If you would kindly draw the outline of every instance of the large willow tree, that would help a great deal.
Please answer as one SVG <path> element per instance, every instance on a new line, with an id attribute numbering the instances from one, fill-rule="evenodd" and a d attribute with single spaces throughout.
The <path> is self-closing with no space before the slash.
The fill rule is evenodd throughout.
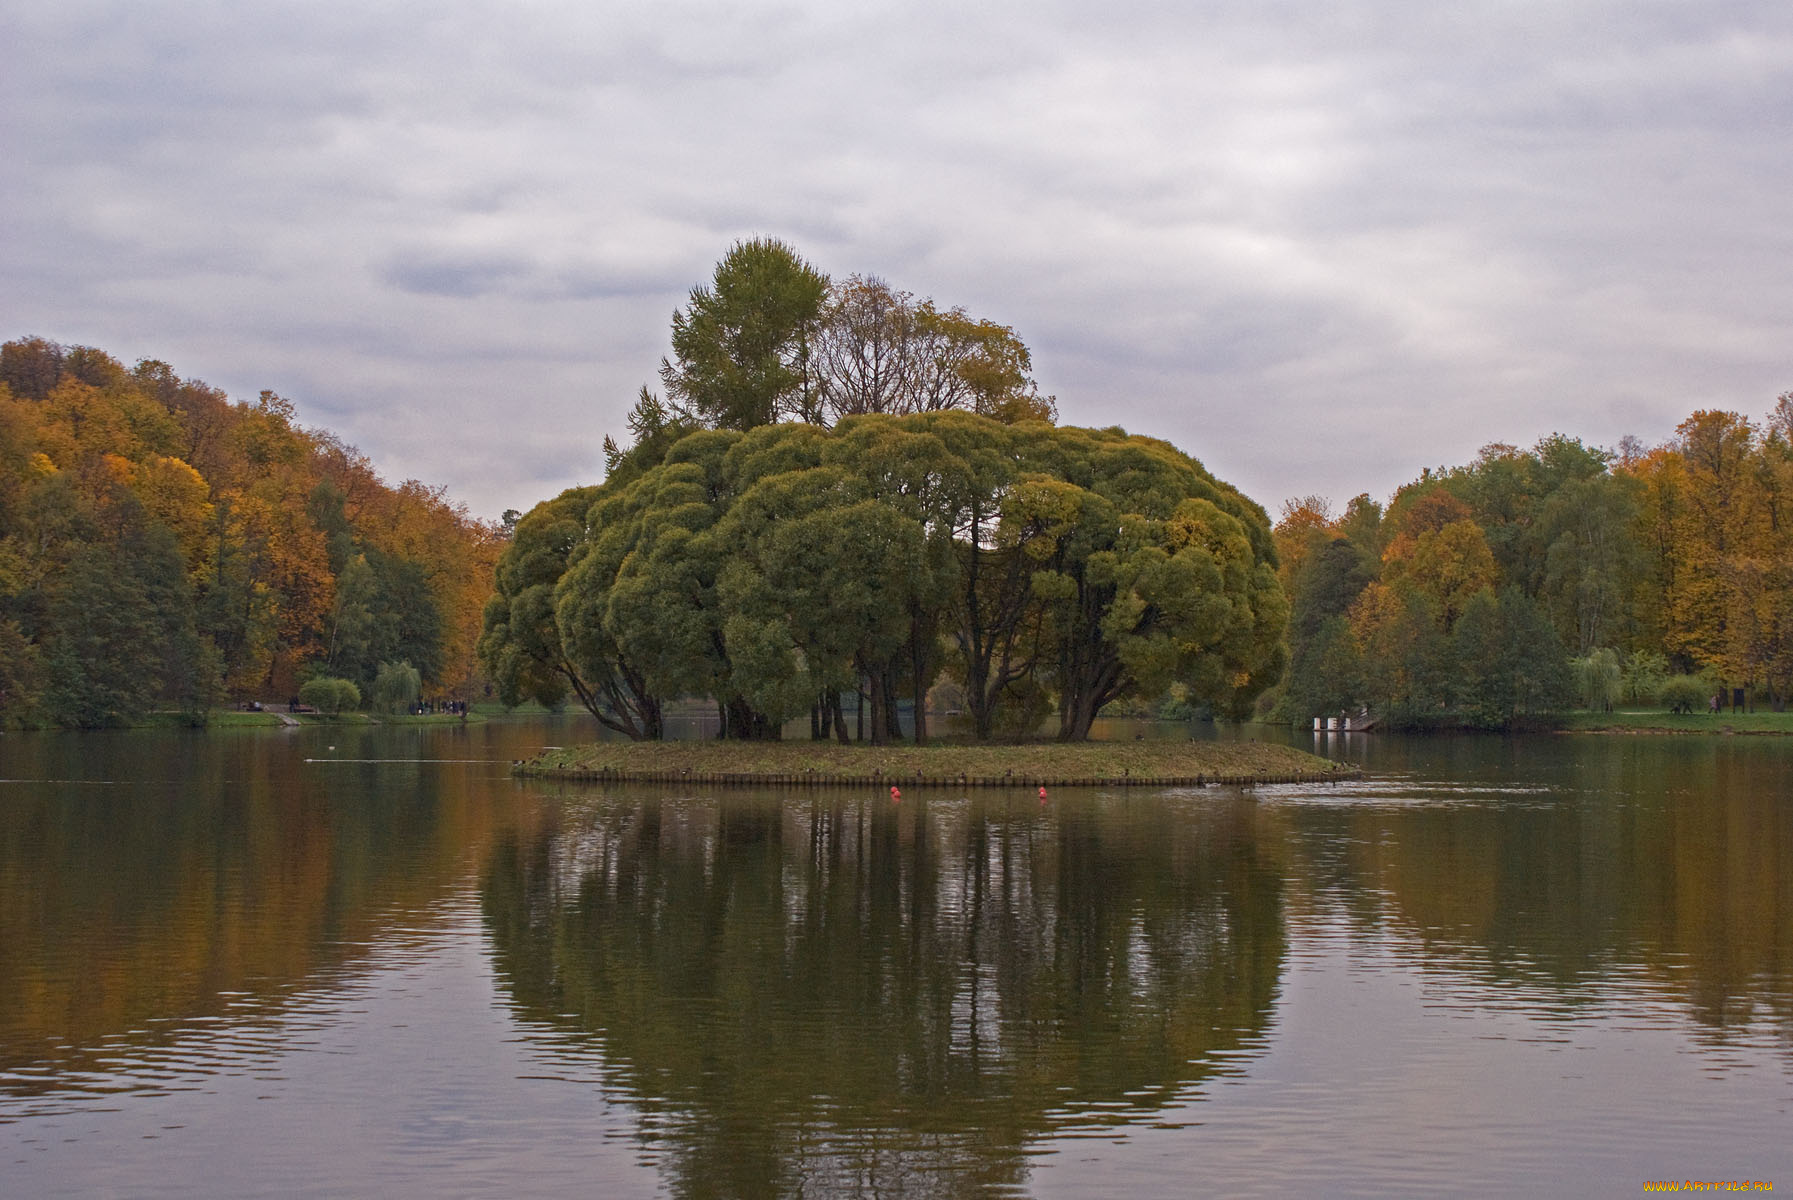
<path id="1" fill-rule="evenodd" d="M 871 702 L 870 740 L 893 737 L 898 696 L 914 699 L 918 740 L 926 739 L 925 693 L 943 670 L 962 682 L 976 735 L 991 737 L 1004 706 L 1043 689 L 1058 697 L 1060 739 L 1082 740 L 1104 704 L 1134 696 L 1155 698 L 1176 682 L 1223 711 L 1241 711 L 1280 674 L 1286 608 L 1266 513 L 1167 443 L 1122 432 L 1004 423 L 965 411 L 847 417 L 832 428 L 800 423 L 699 431 L 672 442 L 654 463 L 636 455 L 604 485 L 565 492 L 525 517 L 497 573 L 498 591 L 488 607 L 481 657 L 507 697 L 573 692 L 608 725 L 642 739 L 659 736 L 658 707 L 669 696 L 707 696 L 719 704 L 725 737 L 774 737 L 785 720 L 837 704 L 840 691 L 858 688 Z"/>

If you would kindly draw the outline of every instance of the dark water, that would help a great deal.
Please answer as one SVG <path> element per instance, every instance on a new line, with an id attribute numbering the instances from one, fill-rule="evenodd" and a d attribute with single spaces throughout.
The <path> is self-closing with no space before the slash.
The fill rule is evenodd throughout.
<path id="1" fill-rule="evenodd" d="M 1336 738 L 1318 748 L 1366 764 L 1369 781 L 1331 787 L 1026 794 L 693 793 L 519 784 L 508 760 L 593 734 L 573 720 L 551 725 L 0 737 L 0 1195 L 1035 1196 L 1638 1194 L 1647 1180 L 1793 1180 L 1793 738 Z"/>

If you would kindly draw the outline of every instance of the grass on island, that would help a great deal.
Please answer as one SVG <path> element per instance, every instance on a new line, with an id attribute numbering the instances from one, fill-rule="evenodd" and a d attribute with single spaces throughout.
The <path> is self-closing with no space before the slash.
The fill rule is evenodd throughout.
<path id="1" fill-rule="evenodd" d="M 1216 780 L 1266 777 L 1335 777 L 1355 773 L 1352 768 L 1287 746 L 1255 742 L 1166 741 L 1000 744 L 940 743 L 924 747 L 847 745 L 806 741 L 771 742 L 712 741 L 643 743 L 609 742 L 546 750 L 522 766 L 525 773 L 553 775 L 610 772 L 627 776 L 687 772 L 695 776 L 741 774 L 772 776 L 808 775 L 861 778 L 875 775 L 899 783 L 917 776 L 936 781 L 1012 776 L 1024 780 L 1141 780 L 1203 777 Z"/>
<path id="2" fill-rule="evenodd" d="M 1584 711 L 1562 714 L 1559 727 L 1566 732 L 1610 732 L 1703 734 L 1752 733 L 1793 734 L 1793 712 L 1776 713 L 1771 711 L 1674 714 L 1655 709 L 1606 712 Z"/>

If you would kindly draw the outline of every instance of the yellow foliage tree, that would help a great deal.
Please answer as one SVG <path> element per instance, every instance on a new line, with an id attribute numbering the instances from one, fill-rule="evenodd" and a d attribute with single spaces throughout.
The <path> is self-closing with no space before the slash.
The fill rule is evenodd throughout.
<path id="1" fill-rule="evenodd" d="M 1414 591 L 1431 601 L 1445 632 L 1452 629 L 1472 595 L 1497 586 L 1500 574 L 1480 526 L 1472 520 L 1459 519 L 1436 529 L 1426 529 L 1405 546 L 1405 556 L 1385 562 L 1385 579 L 1398 590 Z"/>

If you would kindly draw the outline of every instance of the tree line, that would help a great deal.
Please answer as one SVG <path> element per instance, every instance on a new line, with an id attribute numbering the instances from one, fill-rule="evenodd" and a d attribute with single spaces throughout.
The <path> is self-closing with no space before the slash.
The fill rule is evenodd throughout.
<path id="1" fill-rule="evenodd" d="M 475 520 L 437 488 L 412 480 L 395 487 L 382 482 L 365 456 L 327 431 L 299 426 L 292 403 L 268 390 L 247 403 L 149 358 L 129 368 L 101 350 L 26 337 L 0 346 L 0 723 L 91 727 L 128 720 L 156 707 L 179 708 L 195 720 L 226 698 L 291 698 L 313 674 L 344 678 L 371 694 L 382 667 L 408 664 L 426 690 L 460 689 L 474 676 L 479 614 L 502 538 L 500 529 Z"/>
<path id="2" fill-rule="evenodd" d="M 606 475 L 492 527 L 417 480 L 389 487 L 361 453 L 326 431 L 302 428 L 276 393 L 242 403 L 153 359 L 128 368 L 98 349 L 26 338 L 0 346 L 0 723 L 98 726 L 171 705 L 196 717 L 221 699 L 330 693 L 329 707 L 470 688 L 483 670 L 507 701 L 580 702 L 608 727 L 640 739 L 661 736 L 668 700 L 709 697 L 728 737 L 764 737 L 808 711 L 813 735 L 846 737 L 842 695 L 869 706 L 873 741 L 899 737 L 898 704 L 908 702 L 925 741 L 929 689 L 944 683 L 980 738 L 1032 730 L 1056 705 L 1060 738 L 1081 739 L 1104 706 L 1196 708 L 1293 720 L 1367 708 L 1395 725 L 1515 726 L 1568 707 L 1652 701 L 1689 709 L 1721 696 L 1784 708 L 1793 674 L 1793 393 L 1760 423 L 1730 412 L 1694 412 L 1663 445 L 1602 449 L 1556 434 L 1527 449 L 1491 444 L 1469 465 L 1425 471 L 1384 504 L 1359 495 L 1337 513 L 1317 496 L 1289 502 L 1273 531 L 1264 511 L 1169 444 L 1115 430 L 1062 429 L 1015 330 L 861 275 L 833 281 L 781 242 L 738 242 L 671 318 L 671 352 L 628 416 L 628 445 L 604 438 Z"/>
<path id="3" fill-rule="evenodd" d="M 1495 443 L 1465 466 L 1424 471 L 1383 506 L 1362 494 L 1336 513 L 1318 496 L 1288 502 L 1275 529 L 1282 581 L 1290 599 L 1290 677 L 1264 701 L 1266 710 L 1291 721 L 1367 707 L 1400 724 L 1509 726 L 1569 707 L 1606 708 L 1625 702 L 1705 709 L 1714 699 L 1784 709 L 1793 681 L 1793 398 L 1788 393 L 1762 423 L 1730 412 L 1696 411 L 1663 444 L 1649 448 L 1628 437 L 1613 451 L 1554 434 L 1527 450 Z"/>
<path id="4" fill-rule="evenodd" d="M 1181 686 L 1187 696 L 1242 714 L 1281 671 L 1285 608 L 1267 514 L 1168 443 L 1119 431 L 1060 428 L 1031 378 L 1026 346 L 1009 330 L 857 276 L 835 285 L 780 242 L 738 243 L 672 319 L 673 356 L 661 365 L 665 400 L 644 388 L 631 417 L 632 446 L 608 444 L 605 482 L 566 491 L 523 516 L 501 558 L 480 644 L 481 660 L 506 701 L 577 699 L 610 728 L 638 739 L 659 738 L 668 699 L 705 696 L 717 704 L 723 737 L 776 737 L 785 721 L 809 713 L 812 736 L 848 738 L 842 694 L 865 698 L 873 743 L 899 737 L 898 698 L 911 700 L 916 741 L 927 740 L 927 691 L 942 677 L 956 684 L 977 737 L 1032 729 L 1057 698 L 1060 739 L 1082 739 L 1104 705 Z"/>

